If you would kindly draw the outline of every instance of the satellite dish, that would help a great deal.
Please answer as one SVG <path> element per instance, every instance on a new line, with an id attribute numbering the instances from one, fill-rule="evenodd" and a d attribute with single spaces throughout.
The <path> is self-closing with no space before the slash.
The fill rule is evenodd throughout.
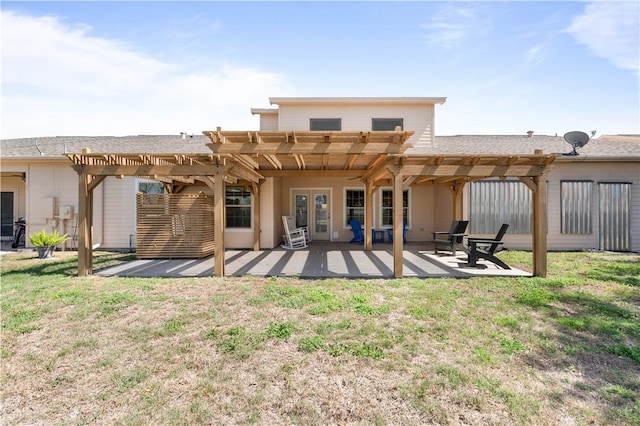
<path id="1" fill-rule="evenodd" d="M 589 142 L 590 138 L 587 134 L 581 131 L 573 131 L 565 133 L 564 138 L 566 142 L 570 144 L 573 148 L 572 152 L 564 155 L 578 155 L 577 148 L 582 147 Z"/>

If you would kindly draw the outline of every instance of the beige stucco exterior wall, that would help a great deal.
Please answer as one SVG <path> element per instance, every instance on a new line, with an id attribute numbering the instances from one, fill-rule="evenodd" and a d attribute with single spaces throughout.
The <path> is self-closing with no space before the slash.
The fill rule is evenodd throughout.
<path id="1" fill-rule="evenodd" d="M 103 247 L 111 249 L 129 249 L 131 240 L 133 248 L 135 245 L 136 223 L 135 196 L 137 189 L 136 182 L 143 180 L 130 177 L 119 179 L 109 177 L 100 185 L 105 187 L 103 202 L 96 199 L 96 204 L 100 203 L 104 211 L 105 227 L 109 232 L 105 233 Z M 260 188 L 261 199 L 260 208 L 262 232 L 260 238 L 260 244 L 262 248 L 272 248 L 280 244 L 280 238 L 275 236 L 280 232 L 279 220 L 281 221 L 279 192 L 280 178 L 267 178 Z M 249 229 L 233 230 L 229 229 L 225 231 L 225 247 L 232 249 L 249 249 L 253 247 L 253 227 Z M 213 197 L 212 191 L 204 184 L 186 187 L 182 193 L 195 193 L 202 192 Z"/>
<path id="2" fill-rule="evenodd" d="M 336 104 L 327 105 L 280 105 L 278 130 L 309 131 L 310 118 L 341 118 L 342 131 L 355 131 L 370 130 L 372 125 L 372 118 L 403 118 L 404 129 L 416 131 L 409 141 L 413 144 L 423 144 L 427 145 L 433 143 L 434 105 L 425 104 L 413 105 L 381 105 L 357 104 L 352 105 Z"/>
<path id="3" fill-rule="evenodd" d="M 630 209 L 631 231 L 631 250 L 640 252 L 640 174 L 638 163 L 626 162 L 594 163 L 568 163 L 556 162 L 548 176 L 548 209 L 549 231 L 548 240 L 549 246 L 555 250 L 595 249 L 599 248 L 598 191 L 598 183 L 631 182 L 631 202 Z M 561 234 L 561 196 L 560 189 L 562 180 L 587 180 L 594 181 L 592 203 L 593 234 L 579 235 Z"/>
<path id="4" fill-rule="evenodd" d="M 558 161 L 553 164 L 547 176 L 547 192 L 548 246 L 549 250 L 574 250 L 599 249 L 599 232 L 598 183 L 631 182 L 631 202 L 630 209 L 631 231 L 631 251 L 640 251 L 640 222 L 638 213 L 640 209 L 640 175 L 637 162 L 566 162 Z M 589 234 L 561 234 L 561 182 L 565 180 L 581 180 L 593 182 L 592 207 L 592 224 L 593 232 Z M 508 231 L 504 238 L 506 248 L 530 250 L 532 245 L 532 234 L 510 234 Z M 465 210 L 464 217 L 469 218 L 469 191 L 466 187 L 464 197 Z"/>
<path id="5" fill-rule="evenodd" d="M 260 189 L 261 198 L 260 201 L 260 223 L 261 227 L 260 238 L 260 248 L 274 248 L 281 243 L 279 234 L 273 230 L 280 229 L 282 212 L 281 207 L 281 194 L 282 178 L 270 178 L 265 180 Z"/>
<path id="6" fill-rule="evenodd" d="M 281 205 L 282 215 L 293 215 L 292 195 L 294 191 L 310 190 L 328 190 L 331 194 L 330 219 L 330 241 L 343 242 L 349 242 L 353 236 L 350 226 L 346 223 L 345 202 L 344 198 L 346 189 L 360 189 L 364 190 L 364 186 L 355 181 L 344 178 L 298 178 L 294 179 L 284 179 L 282 186 L 282 201 Z M 409 192 L 410 203 L 409 220 L 409 225 L 407 229 L 407 241 L 427 241 L 431 239 L 434 229 L 434 186 L 429 184 L 410 187 Z M 381 225 L 381 190 L 391 188 L 382 186 L 373 196 L 373 225 L 375 229 L 389 228 Z M 276 234 L 282 231 L 282 226 L 276 227 Z"/>
<path id="7" fill-rule="evenodd" d="M 127 249 L 131 246 L 135 247 L 136 221 L 136 183 L 137 179 L 134 177 L 125 177 L 121 179 L 110 176 L 103 181 L 99 187 L 103 188 L 104 197 L 99 201 L 94 195 L 94 203 L 101 203 L 101 207 L 104 212 L 104 227 L 109 231 L 105 233 L 103 247 L 113 249 Z M 94 213 L 97 207 L 99 206 L 94 206 Z"/>
<path id="8" fill-rule="evenodd" d="M 278 130 L 278 114 L 271 113 L 267 114 L 263 113 L 264 114 L 260 114 L 260 130 L 269 131 L 274 130 Z"/>
<path id="9" fill-rule="evenodd" d="M 26 210 L 25 215 L 27 223 L 27 235 L 44 229 L 48 231 L 56 230 L 61 233 L 66 233 L 71 237 L 76 236 L 78 204 L 78 176 L 68 163 L 56 162 L 31 162 L 26 169 L 26 183 L 25 204 Z M 102 190 L 99 186 L 94 192 L 94 244 L 102 244 L 103 228 L 102 224 L 103 212 L 100 204 L 102 199 Z M 61 206 L 72 206 L 74 214 L 72 218 L 68 219 L 59 218 Z M 69 240 L 64 246 L 70 248 L 76 245 Z"/>

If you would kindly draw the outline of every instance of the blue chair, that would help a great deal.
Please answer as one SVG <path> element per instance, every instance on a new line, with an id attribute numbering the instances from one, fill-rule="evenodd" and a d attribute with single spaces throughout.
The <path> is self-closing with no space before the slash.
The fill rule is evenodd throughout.
<path id="1" fill-rule="evenodd" d="M 357 242 L 359 244 L 363 244 L 364 242 L 364 234 L 363 229 L 359 220 L 355 219 L 350 220 L 350 225 L 353 233 L 353 237 L 350 242 L 351 243 Z"/>
<path id="2" fill-rule="evenodd" d="M 389 243 L 393 243 L 393 228 L 387 228 L 387 232 L 388 240 Z M 406 228 L 407 224 L 405 220 L 403 220 L 403 243 L 405 244 L 407 243 L 406 238 Z"/>

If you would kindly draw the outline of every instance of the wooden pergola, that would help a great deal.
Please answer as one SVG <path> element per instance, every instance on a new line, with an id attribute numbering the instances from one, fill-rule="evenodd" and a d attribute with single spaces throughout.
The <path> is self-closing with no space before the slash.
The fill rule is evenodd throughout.
<path id="1" fill-rule="evenodd" d="M 212 141 L 207 144 L 212 153 L 175 154 L 133 153 L 92 153 L 86 148 L 81 153 L 67 154 L 79 176 L 78 247 L 78 272 L 80 276 L 92 274 L 92 252 L 93 190 L 108 176 L 128 176 L 147 177 L 163 182 L 169 193 L 178 193 L 188 185 L 204 183 L 214 192 L 214 275 L 224 277 L 224 221 L 217 218 L 224 218 L 225 184 L 240 184 L 250 187 L 255 199 L 253 249 L 260 250 L 259 235 L 260 230 L 259 203 L 260 184 L 268 177 L 344 177 L 361 180 L 365 186 L 365 229 L 372 229 L 373 205 L 372 200 L 374 192 L 381 186 L 390 182 L 393 188 L 393 228 L 395 235 L 401 235 L 403 224 L 402 192 L 409 186 L 429 181 L 447 187 L 452 194 L 454 219 L 462 219 L 462 191 L 467 182 L 489 178 L 519 178 L 533 193 L 533 254 L 534 276 L 546 276 L 547 271 L 546 174 L 548 165 L 554 160 L 554 156 L 537 151 L 532 154 L 512 155 L 418 155 L 405 153 L 410 146 L 407 142 L 414 131 L 223 131 L 219 130 L 202 132 Z M 394 238 L 393 243 L 394 277 L 403 277 L 403 238 Z M 365 233 L 365 250 L 371 250 L 372 242 L 370 233 Z"/>

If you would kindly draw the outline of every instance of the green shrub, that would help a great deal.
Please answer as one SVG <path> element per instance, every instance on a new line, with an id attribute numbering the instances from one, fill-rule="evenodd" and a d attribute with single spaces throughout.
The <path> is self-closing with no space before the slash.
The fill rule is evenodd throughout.
<path id="1" fill-rule="evenodd" d="M 36 247 L 51 247 L 56 246 L 60 244 L 69 239 L 68 234 L 60 235 L 55 230 L 50 233 L 46 232 L 44 229 L 40 232 L 34 233 L 29 237 L 29 241 Z"/>

